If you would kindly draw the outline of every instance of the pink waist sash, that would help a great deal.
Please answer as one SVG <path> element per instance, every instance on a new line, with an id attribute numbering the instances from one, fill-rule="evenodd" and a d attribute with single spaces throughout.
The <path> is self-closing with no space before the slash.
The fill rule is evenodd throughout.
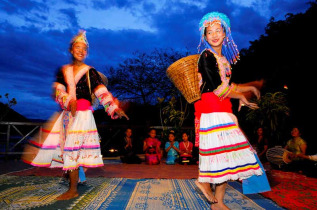
<path id="1" fill-rule="evenodd" d="M 93 109 L 90 102 L 88 100 L 84 99 L 78 99 L 77 102 L 77 109 L 75 110 L 80 111 L 84 111 L 89 110 L 93 111 Z"/>

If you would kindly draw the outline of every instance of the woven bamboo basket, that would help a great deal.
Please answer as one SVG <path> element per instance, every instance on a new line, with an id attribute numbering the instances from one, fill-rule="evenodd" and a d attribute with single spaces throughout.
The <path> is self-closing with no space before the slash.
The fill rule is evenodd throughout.
<path id="1" fill-rule="evenodd" d="M 201 93 L 199 87 L 198 71 L 197 70 L 198 65 L 197 63 L 200 55 L 198 54 L 194 54 L 196 55 L 191 55 L 180 59 L 175 62 L 168 67 L 167 71 L 167 75 L 176 87 L 181 93 L 184 97 L 188 103 L 192 103 L 200 99 L 201 97 Z"/>

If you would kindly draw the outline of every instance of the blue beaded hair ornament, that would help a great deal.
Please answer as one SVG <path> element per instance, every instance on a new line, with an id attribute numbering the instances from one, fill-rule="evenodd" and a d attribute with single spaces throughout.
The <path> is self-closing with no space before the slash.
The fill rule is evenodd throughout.
<path id="1" fill-rule="evenodd" d="M 232 64 L 236 63 L 239 58 L 239 51 L 236 44 L 235 44 L 231 34 L 230 25 L 230 21 L 228 17 L 225 14 L 217 12 L 212 12 L 205 15 L 204 15 L 199 24 L 200 36 L 201 37 L 200 42 L 198 46 L 198 53 L 202 52 L 201 51 L 200 48 L 201 44 L 204 44 L 206 48 L 210 49 L 212 51 L 216 54 L 217 54 L 210 45 L 205 39 L 205 35 L 204 34 L 205 28 L 213 24 L 216 19 L 217 22 L 217 20 L 221 22 L 221 25 L 224 30 L 226 34 L 226 36 L 223 42 L 222 49 L 222 53 L 231 64 Z"/>

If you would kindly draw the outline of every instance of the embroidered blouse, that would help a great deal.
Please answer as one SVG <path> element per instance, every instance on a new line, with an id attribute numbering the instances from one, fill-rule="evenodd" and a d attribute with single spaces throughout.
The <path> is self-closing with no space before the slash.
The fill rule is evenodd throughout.
<path id="1" fill-rule="evenodd" d="M 212 92 L 222 100 L 226 98 L 234 86 L 230 85 L 231 71 L 231 67 L 229 63 L 224 56 L 219 56 L 211 52 L 211 51 L 207 49 L 202 52 L 199 61 L 198 66 L 198 70 L 201 75 L 201 89 L 202 93 Z"/>
<path id="2" fill-rule="evenodd" d="M 90 102 L 92 102 L 91 93 L 94 93 L 98 99 L 100 104 L 104 107 L 106 112 L 110 115 L 112 119 L 116 119 L 120 116 L 114 114 L 119 108 L 116 101 L 108 90 L 103 84 L 103 80 L 95 69 L 88 66 L 83 68 L 75 75 L 73 75 L 73 70 L 72 66 L 65 66 L 58 72 L 56 82 L 54 83 L 54 87 L 56 91 L 56 97 L 55 99 L 60 105 L 63 110 L 67 110 L 71 100 L 85 99 Z M 89 72 L 89 81 L 86 75 L 87 72 Z M 103 85 L 97 89 L 95 88 L 99 85 Z M 89 83 L 90 85 L 90 91 L 89 88 Z"/>
<path id="3" fill-rule="evenodd" d="M 188 154 L 189 156 L 192 152 L 193 148 L 193 143 L 189 141 L 187 141 L 187 147 L 184 141 L 182 141 L 181 143 L 180 141 L 179 147 L 180 151 Z"/>
<path id="4" fill-rule="evenodd" d="M 80 79 L 76 85 L 76 98 L 79 99 L 85 99 L 91 102 L 92 102 L 91 95 L 89 91 L 88 81 L 87 76 L 87 74 L 84 74 Z M 94 89 L 99 85 L 103 84 L 103 82 L 100 76 L 97 71 L 93 68 L 90 68 L 89 71 L 90 80 L 91 88 L 92 93 Z M 57 82 L 67 87 L 67 86 L 62 70 L 59 70 L 56 76 L 56 82 Z"/>

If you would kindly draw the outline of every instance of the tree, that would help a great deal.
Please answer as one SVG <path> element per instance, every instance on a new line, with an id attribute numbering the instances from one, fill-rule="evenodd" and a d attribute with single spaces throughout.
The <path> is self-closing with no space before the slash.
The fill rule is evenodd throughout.
<path id="1" fill-rule="evenodd" d="M 9 93 L 7 93 L 3 96 L 6 98 L 7 103 L 4 103 L 2 107 L 1 105 L 0 114 L 0 120 L 1 122 L 3 118 L 4 120 L 4 118 L 8 113 L 9 112 L 11 107 L 17 104 L 17 102 L 15 98 L 10 99 L 9 97 Z M 2 95 L 0 95 L 0 100 L 2 97 Z"/>
<path id="2" fill-rule="evenodd" d="M 300 126 L 304 128 L 304 136 L 311 148 L 316 148 L 311 153 L 316 153 L 317 143 L 314 139 L 315 125 L 306 119 L 315 118 L 315 105 L 312 101 L 314 96 L 315 84 L 316 79 L 313 75 L 316 68 L 315 60 L 316 54 L 313 50 L 317 48 L 317 40 L 313 37 L 317 37 L 317 33 L 314 27 L 317 17 L 317 1 L 310 2 L 310 7 L 305 13 L 291 14 L 287 14 L 284 20 L 275 21 L 272 17 L 265 29 L 265 34 L 260 36 L 259 39 L 252 41 L 249 48 L 241 50 L 241 58 L 237 65 L 233 66 L 233 73 L 232 77 L 233 81 L 239 83 L 251 81 L 262 78 L 266 80 L 264 88 L 261 90 L 262 94 L 279 92 L 283 90 L 283 86 L 287 85 L 288 89 L 287 98 L 288 106 L 290 109 L 290 115 L 289 122 Z M 280 133 L 287 129 L 289 134 L 289 128 L 280 126 Z"/>
<path id="3" fill-rule="evenodd" d="M 141 102 L 143 104 L 157 104 L 157 97 L 169 98 L 174 87 L 166 75 L 166 70 L 170 64 L 183 57 L 189 54 L 187 52 L 183 53 L 170 49 L 156 49 L 150 53 L 136 52 L 133 54 L 134 58 L 128 58 L 121 63 L 118 68 L 110 67 L 108 76 L 110 89 L 114 92 L 116 96 L 133 101 Z"/>

